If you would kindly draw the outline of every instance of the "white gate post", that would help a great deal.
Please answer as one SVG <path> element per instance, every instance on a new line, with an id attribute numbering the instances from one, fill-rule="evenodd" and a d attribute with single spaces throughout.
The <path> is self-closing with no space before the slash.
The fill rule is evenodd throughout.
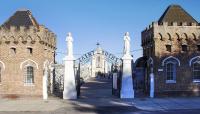
<path id="1" fill-rule="evenodd" d="M 130 53 L 130 40 L 129 33 L 127 32 L 124 37 L 124 54 L 122 58 L 123 62 L 123 67 L 122 71 L 123 70 L 121 86 L 120 97 L 123 98 L 134 98 L 133 82 L 132 77 L 132 67 L 131 63 L 133 62 L 131 62 L 133 58 L 132 57 Z"/>
<path id="2" fill-rule="evenodd" d="M 150 73 L 150 97 L 153 98 L 154 98 L 154 74 L 152 73 Z"/>
<path id="3" fill-rule="evenodd" d="M 47 83 L 48 79 L 47 81 L 48 73 L 48 68 L 46 66 L 44 70 L 46 71 L 44 71 L 43 82 L 43 99 L 46 100 L 47 100 L 48 96 L 47 89 L 47 85 L 48 81 Z"/>
<path id="4" fill-rule="evenodd" d="M 117 80 L 118 74 L 119 73 L 115 72 L 113 74 L 113 81 L 112 79 L 113 87 L 111 88 L 115 89 L 119 88 L 117 86 Z"/>
<path id="5" fill-rule="evenodd" d="M 51 67 L 50 70 L 50 84 L 51 82 L 50 87 L 51 85 L 50 89 L 52 95 L 53 94 L 54 88 L 54 67 Z"/>
<path id="6" fill-rule="evenodd" d="M 154 98 L 154 78 L 153 67 L 154 63 L 153 65 L 153 59 L 150 57 L 147 62 L 148 64 L 149 69 L 150 67 L 150 91 L 149 96 L 150 98 Z"/>
<path id="7" fill-rule="evenodd" d="M 67 55 L 64 59 L 65 68 L 64 75 L 64 84 L 63 99 L 77 99 L 77 94 L 75 82 L 74 64 L 75 57 L 74 59 L 73 54 L 73 39 L 71 35 L 71 33 L 68 33 L 66 40 L 67 42 Z"/>

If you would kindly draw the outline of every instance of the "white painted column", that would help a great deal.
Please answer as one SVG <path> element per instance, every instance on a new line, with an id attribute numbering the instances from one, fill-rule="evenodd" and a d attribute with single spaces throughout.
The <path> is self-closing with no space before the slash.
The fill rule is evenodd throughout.
<path id="1" fill-rule="evenodd" d="M 75 58 L 73 56 L 73 39 L 71 35 L 71 33 L 68 33 L 66 40 L 67 42 L 67 46 L 68 52 L 67 50 L 67 55 L 64 59 L 63 58 L 65 67 L 64 76 L 64 84 L 63 99 L 77 99 L 77 94 L 75 81 L 74 66 L 74 62 Z"/>
<path id="2" fill-rule="evenodd" d="M 117 81 L 118 73 L 116 72 L 114 73 L 113 74 L 113 89 L 117 89 L 118 88 L 117 85 Z"/>
<path id="3" fill-rule="evenodd" d="M 122 86 L 121 89 L 121 96 L 119 97 L 124 98 L 134 98 L 133 82 L 132 77 L 132 73 L 131 62 L 133 58 L 131 57 L 122 57 L 123 61 L 123 70 L 121 86 Z"/>
<path id="4" fill-rule="evenodd" d="M 134 98 L 133 82 L 132 77 L 132 67 L 131 62 L 133 58 L 131 57 L 130 52 L 130 40 L 129 33 L 127 32 L 124 37 L 124 54 L 122 58 L 123 62 L 122 80 L 121 85 L 120 97 L 123 98 Z"/>
<path id="5" fill-rule="evenodd" d="M 150 97 L 153 98 L 154 98 L 154 74 L 152 73 L 150 73 Z"/>
<path id="6" fill-rule="evenodd" d="M 47 88 L 48 78 L 47 80 L 48 74 L 48 68 L 46 66 L 44 70 L 46 71 L 44 71 L 43 82 L 43 99 L 46 100 L 47 100 L 48 96 Z"/>
<path id="7" fill-rule="evenodd" d="M 52 66 L 50 69 L 50 79 L 51 87 L 50 85 L 51 93 L 52 95 L 53 93 L 54 89 L 53 91 L 54 87 L 54 76 L 53 78 L 54 74 L 54 68 Z"/>

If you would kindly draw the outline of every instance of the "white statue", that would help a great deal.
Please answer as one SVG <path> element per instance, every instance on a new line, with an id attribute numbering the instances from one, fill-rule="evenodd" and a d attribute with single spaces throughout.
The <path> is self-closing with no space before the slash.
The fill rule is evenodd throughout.
<path id="1" fill-rule="evenodd" d="M 129 32 L 126 32 L 124 38 L 124 54 L 126 55 L 130 55 L 130 39 Z"/>
<path id="2" fill-rule="evenodd" d="M 73 56 L 73 39 L 71 34 L 70 31 L 67 35 L 66 42 L 67 40 L 67 56 Z"/>

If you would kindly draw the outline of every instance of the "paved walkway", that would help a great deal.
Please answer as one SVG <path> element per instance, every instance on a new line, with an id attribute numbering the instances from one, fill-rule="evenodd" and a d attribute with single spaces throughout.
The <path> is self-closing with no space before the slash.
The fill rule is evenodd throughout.
<path id="1" fill-rule="evenodd" d="M 88 81 L 81 86 L 81 93 L 80 98 L 83 99 L 87 99 L 102 98 L 112 98 L 115 96 L 112 96 L 112 81 L 111 79 L 103 78 L 90 78 Z"/>
<path id="2" fill-rule="evenodd" d="M 92 79 L 85 83 L 82 87 L 80 99 L 74 100 L 63 100 L 59 98 L 51 97 L 47 100 L 37 99 L 18 99 L 14 100 L 8 99 L 0 99 L 0 114 L 13 114 L 11 113 L 20 114 L 32 113 L 34 114 L 36 113 L 45 114 L 95 114 L 115 113 L 124 114 L 122 113 L 128 114 L 132 112 L 136 112 L 141 114 L 143 113 L 147 114 L 152 113 L 162 113 L 174 111 L 171 113 L 176 114 L 176 110 L 188 112 L 194 111 L 196 110 L 197 114 L 200 110 L 200 97 L 186 98 L 156 98 L 152 99 L 150 98 L 120 99 L 111 95 L 111 85 L 110 80 L 102 79 Z"/>
<path id="3" fill-rule="evenodd" d="M 108 99 L 104 98 L 85 100 L 87 99 L 69 100 L 65 100 L 52 98 L 52 99 L 46 101 L 42 100 L 30 100 L 20 99 L 16 100 L 2 99 L 0 101 L 0 114 L 4 114 L 3 112 L 33 112 L 47 112 L 53 114 L 58 114 L 62 112 L 68 112 L 69 114 L 90 113 L 94 114 L 105 111 L 108 112 L 121 112 L 125 113 L 129 112 L 148 111 L 161 111 L 180 110 L 184 110 L 188 109 L 191 110 L 195 110 L 200 109 L 200 98 L 162 98 L 149 99 L 151 98 L 143 99 L 128 99 L 124 100 L 116 99 Z"/>

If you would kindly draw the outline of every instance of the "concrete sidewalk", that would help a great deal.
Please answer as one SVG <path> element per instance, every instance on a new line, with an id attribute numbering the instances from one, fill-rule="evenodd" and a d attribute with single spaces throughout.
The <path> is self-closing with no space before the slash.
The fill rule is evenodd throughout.
<path id="1" fill-rule="evenodd" d="M 190 98 L 152 98 L 154 99 L 150 98 L 137 99 L 133 99 L 132 104 L 132 105 L 141 110 L 155 111 L 158 110 L 170 110 L 187 109 L 200 109 L 200 98 L 198 97 L 192 97 L 194 98 L 188 97 Z"/>
<path id="2" fill-rule="evenodd" d="M 45 100 L 47 101 L 41 100 L 31 100 L 19 99 L 15 100 L 3 99 L 0 100 L 0 111 L 53 111 L 58 110 L 64 108 L 70 109 L 85 108 L 89 108 L 91 109 L 99 107 L 133 107 L 134 109 L 151 111 L 162 110 L 167 110 L 186 109 L 200 109 L 200 98 L 153 98 L 155 99 L 148 98 L 138 99 L 140 98 L 130 99 L 122 99 L 124 100 L 114 98 L 112 99 L 100 98 L 98 99 L 85 99 L 69 100 L 55 99 Z"/>
<path id="3" fill-rule="evenodd" d="M 146 98 L 124 99 L 120 99 L 115 96 L 114 96 L 110 93 L 112 93 L 111 89 L 108 88 L 111 87 L 110 81 L 112 80 L 106 79 L 91 79 L 81 87 L 81 94 L 80 99 L 72 100 L 65 100 L 55 97 L 51 97 L 47 100 L 29 98 L 29 99 L 22 98 L 14 99 L 0 99 L 0 113 L 4 114 L 15 113 L 19 114 L 23 113 L 25 114 L 31 112 L 35 113 L 48 114 L 61 114 L 65 113 L 70 114 L 84 114 L 82 113 L 89 114 L 87 113 L 94 114 L 117 113 L 122 114 L 132 112 L 139 112 L 143 111 L 152 112 L 157 111 L 159 114 L 159 111 L 163 112 L 175 110 L 185 110 L 187 109 L 192 110 L 196 110 L 196 109 L 200 110 L 200 97 L 178 98 Z"/>
<path id="4" fill-rule="evenodd" d="M 129 102 L 118 99 L 112 98 L 114 99 L 101 98 L 97 98 L 99 99 L 83 99 L 71 100 L 53 99 L 48 100 L 36 99 L 32 100 L 28 99 L 18 99 L 14 100 L 6 99 L 0 99 L 0 111 L 53 111 L 58 110 L 62 108 L 72 109 L 81 108 L 88 108 L 92 109 L 98 107 L 123 107 L 132 106 L 131 101 Z"/>

